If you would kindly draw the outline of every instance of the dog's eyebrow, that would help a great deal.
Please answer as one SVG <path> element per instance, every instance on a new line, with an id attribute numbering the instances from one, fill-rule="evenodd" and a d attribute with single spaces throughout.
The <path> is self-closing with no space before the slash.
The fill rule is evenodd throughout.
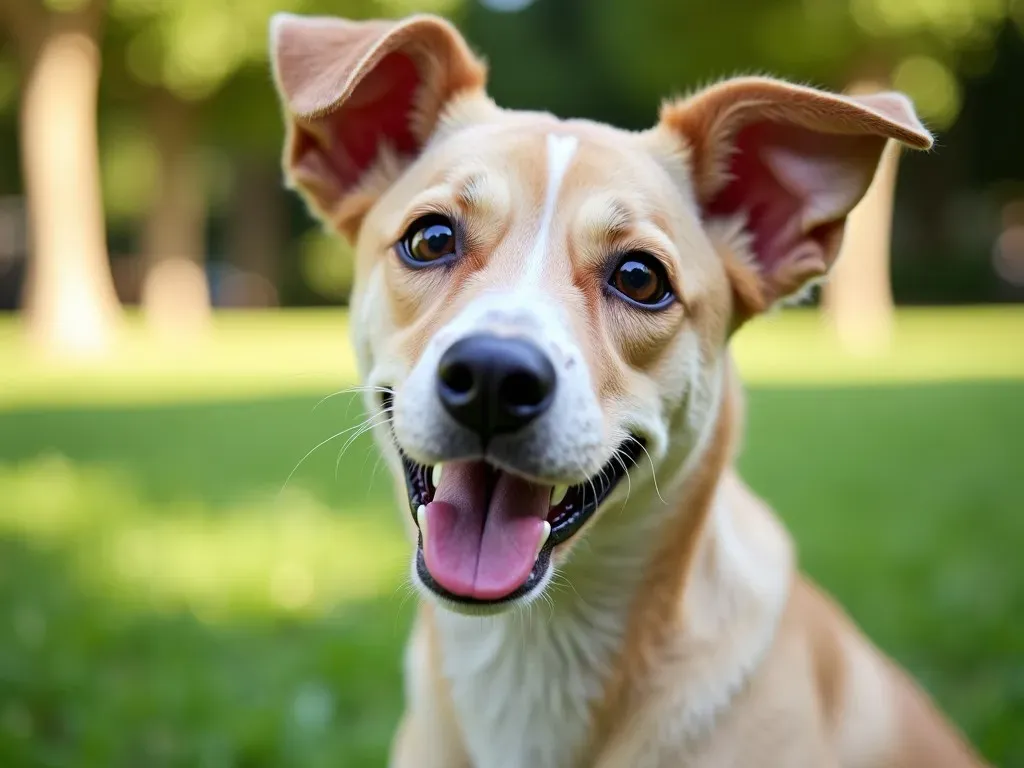
<path id="1" fill-rule="evenodd" d="M 677 251 L 665 217 L 656 211 L 643 211 L 621 195 L 601 195 L 585 201 L 577 214 L 577 227 L 595 264 L 604 262 L 610 253 L 622 250 L 647 250 L 654 254 L 662 261 L 671 280 L 681 290 L 681 276 L 679 272 Z"/>
<path id="2" fill-rule="evenodd" d="M 459 204 L 468 208 L 476 207 L 483 202 L 486 177 L 483 171 L 473 171 L 454 181 L 453 186 L 454 197 Z"/>
<path id="3" fill-rule="evenodd" d="M 502 206 L 507 193 L 502 182 L 492 174 L 482 169 L 473 169 L 450 180 L 450 184 L 455 203 L 465 210 L 476 210 L 489 211 Z"/>
<path id="4" fill-rule="evenodd" d="M 616 240 L 626 236 L 635 225 L 637 217 L 632 208 L 622 200 L 613 198 L 599 199 L 586 203 L 581 213 L 581 229 L 589 239 L 600 242 L 606 242 Z"/>

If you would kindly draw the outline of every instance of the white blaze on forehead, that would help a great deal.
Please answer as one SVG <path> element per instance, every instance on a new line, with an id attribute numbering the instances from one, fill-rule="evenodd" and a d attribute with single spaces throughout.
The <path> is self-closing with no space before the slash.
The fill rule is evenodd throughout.
<path id="1" fill-rule="evenodd" d="M 549 235 L 558 196 L 564 177 L 578 146 L 577 137 L 554 134 L 547 134 L 547 162 L 548 176 L 544 205 L 536 240 L 526 260 L 524 282 L 529 283 L 537 281 L 541 274 L 547 250 Z"/>

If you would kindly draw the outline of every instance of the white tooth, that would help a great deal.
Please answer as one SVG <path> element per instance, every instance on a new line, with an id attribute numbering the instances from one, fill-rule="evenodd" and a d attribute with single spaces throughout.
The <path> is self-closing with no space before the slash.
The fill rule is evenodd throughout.
<path id="1" fill-rule="evenodd" d="M 419 505 L 416 512 L 416 519 L 420 532 L 424 547 L 426 546 L 427 528 L 427 522 L 425 505 Z"/>
<path id="2" fill-rule="evenodd" d="M 543 533 L 539 541 L 537 549 L 537 554 L 538 556 L 546 543 L 550 535 L 551 531 L 551 526 L 549 521 L 545 520 L 543 522 L 544 528 Z"/>
<path id="3" fill-rule="evenodd" d="M 434 465 L 432 472 L 432 483 L 435 489 L 439 487 L 442 475 L 443 464 L 439 463 Z"/>
<path id="4" fill-rule="evenodd" d="M 566 496 L 569 486 L 565 485 L 557 485 L 552 488 L 551 494 L 550 505 L 552 507 L 558 506 L 563 501 Z"/>

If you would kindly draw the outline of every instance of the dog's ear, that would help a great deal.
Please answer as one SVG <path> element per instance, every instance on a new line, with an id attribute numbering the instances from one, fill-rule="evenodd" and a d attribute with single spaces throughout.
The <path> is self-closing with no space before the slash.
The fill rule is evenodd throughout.
<path id="1" fill-rule="evenodd" d="M 918 149 L 929 149 L 933 139 L 917 118 L 911 102 L 901 94 L 891 92 L 850 98 L 762 77 L 730 79 L 662 108 L 660 127 L 682 138 L 687 147 L 694 188 L 704 221 L 720 233 L 731 232 L 724 254 L 737 301 L 737 323 L 766 308 L 827 272 L 838 254 L 846 217 L 866 192 L 888 140 L 895 140 Z"/>
<path id="2" fill-rule="evenodd" d="M 474 56 L 457 30 L 443 19 L 422 14 L 399 21 L 359 21 L 278 14 L 271 19 L 271 56 L 276 84 L 284 106 L 287 129 L 283 168 L 290 184 L 299 190 L 319 215 L 351 235 L 371 201 L 356 193 L 369 174 L 388 159 L 403 161 L 416 156 L 430 136 L 446 103 L 458 93 L 483 89 L 486 68 Z"/>

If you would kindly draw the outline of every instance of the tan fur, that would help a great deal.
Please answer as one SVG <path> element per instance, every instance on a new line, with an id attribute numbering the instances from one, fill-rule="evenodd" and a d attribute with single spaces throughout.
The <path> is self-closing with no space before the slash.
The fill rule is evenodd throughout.
<path id="1" fill-rule="evenodd" d="M 643 432 L 652 472 L 641 464 L 577 535 L 553 549 L 552 562 L 571 593 L 551 595 L 549 623 L 578 632 L 572 613 L 607 604 L 604 626 L 587 629 L 615 650 L 600 664 L 597 695 L 585 699 L 583 736 L 569 751 L 556 749 L 562 723 L 527 717 L 522 708 L 588 684 L 582 675 L 604 645 L 589 646 L 586 632 L 558 650 L 565 663 L 521 683 L 539 686 L 530 699 L 502 689 L 509 712 L 546 730 L 518 735 L 562 757 L 559 766 L 737 768 L 749 766 L 892 768 L 979 766 L 981 761 L 905 675 L 873 648 L 836 606 L 796 571 L 791 541 L 772 511 L 744 485 L 731 467 L 742 430 L 742 393 L 726 345 L 735 328 L 831 266 L 848 213 L 866 187 L 886 140 L 927 148 L 932 141 L 903 97 L 893 94 L 848 98 L 764 78 L 735 79 L 664 107 L 657 127 L 636 135 L 589 122 L 500 110 L 482 93 L 483 69 L 451 26 L 428 16 L 404 22 L 276 21 L 274 64 L 290 127 L 285 169 L 324 220 L 355 238 L 357 264 L 352 313 L 356 349 L 367 384 L 394 388 L 395 419 L 377 430 L 403 499 L 402 470 L 393 440 L 421 440 L 402 449 L 426 465 L 446 459 L 413 431 L 421 414 L 404 410 L 407 383 L 428 350 L 474 302 L 526 293 L 559 313 L 559 332 L 577 344 L 603 418 L 575 475 L 543 468 L 530 474 L 535 483 L 581 482 L 603 465 L 628 430 Z M 477 713 L 466 709 L 465 688 L 489 681 L 459 674 L 479 630 L 482 643 L 497 619 L 454 625 L 446 607 L 422 603 L 406 655 L 407 709 L 394 740 L 391 763 L 396 768 L 458 768 L 511 764 L 487 748 L 493 734 L 472 732 Z M 728 164 L 741 130 L 762 122 L 771 130 L 802 130 L 822 156 L 841 165 L 834 185 L 794 233 L 796 246 L 769 263 L 758 260 L 746 216 L 708 217 L 706 208 L 729 181 Z M 357 186 L 344 189 L 325 167 L 308 167 L 295 158 L 299 135 L 329 143 L 329 120 L 385 53 L 397 49 L 415 58 L 422 76 L 410 121 L 420 145 L 412 158 L 382 153 Z M 662 311 L 645 313 L 614 299 L 603 286 L 610 254 L 643 249 L 663 262 L 679 300 Z M 395 258 L 391 247 L 417 217 L 438 211 L 458 220 L 466 234 L 459 260 L 447 269 L 410 270 Z M 555 213 L 539 232 L 552 182 L 548 161 L 551 136 L 570 138 L 571 162 L 557 189 Z M 527 290 L 518 287 L 535 258 L 544 259 Z M 609 574 L 600 553 L 612 553 L 626 570 Z M 501 332 L 522 332 L 509 317 L 497 318 Z M 543 622 L 544 607 L 524 620 Z M 802 152 L 802 139 L 783 148 Z"/>

